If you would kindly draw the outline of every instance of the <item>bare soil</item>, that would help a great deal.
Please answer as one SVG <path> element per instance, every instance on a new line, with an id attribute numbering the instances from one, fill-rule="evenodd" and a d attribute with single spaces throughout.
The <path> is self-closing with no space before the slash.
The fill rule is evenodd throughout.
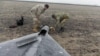
<path id="1" fill-rule="evenodd" d="M 42 24 L 50 26 L 52 26 L 56 23 L 55 22 L 51 17 L 52 12 L 53 13 L 60 12 L 65 12 L 70 14 L 70 18 L 66 23 L 65 27 L 65 31 L 61 33 L 56 33 L 58 32 L 52 33 L 49 34 L 64 48 L 64 49 L 72 55 L 70 56 L 100 56 L 100 7 L 85 6 L 71 5 L 55 4 L 50 4 L 50 7 L 41 17 Z M 32 31 L 33 25 L 32 17 L 30 13 L 30 9 L 35 5 L 41 3 L 27 2 L 23 2 L 11 1 L 13 2 L 9 1 L 0 1 L 0 42 L 1 42 L 13 39 L 18 38 L 22 36 L 27 35 L 35 32 Z M 24 17 L 25 21 L 24 25 L 13 29 L 9 28 L 9 26 L 14 25 L 15 25 L 16 20 L 19 19 L 20 19 L 21 15 L 25 16 Z"/>

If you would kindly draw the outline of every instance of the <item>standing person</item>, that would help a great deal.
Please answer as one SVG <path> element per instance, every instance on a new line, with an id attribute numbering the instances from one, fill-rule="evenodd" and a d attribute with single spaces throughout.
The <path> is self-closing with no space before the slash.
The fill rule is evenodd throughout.
<path id="1" fill-rule="evenodd" d="M 56 20 L 56 22 L 55 27 L 58 28 L 59 26 L 59 32 L 64 31 L 64 27 L 66 22 L 69 18 L 69 15 L 65 13 L 54 13 L 56 14 L 52 14 L 52 18 Z"/>
<path id="2" fill-rule="evenodd" d="M 34 24 L 33 31 L 36 32 L 37 32 L 40 26 L 41 22 L 40 23 L 40 18 L 41 14 L 43 14 L 49 7 L 49 5 L 47 4 L 41 4 L 34 6 L 31 10 L 31 14 L 33 18 L 33 26 Z"/>

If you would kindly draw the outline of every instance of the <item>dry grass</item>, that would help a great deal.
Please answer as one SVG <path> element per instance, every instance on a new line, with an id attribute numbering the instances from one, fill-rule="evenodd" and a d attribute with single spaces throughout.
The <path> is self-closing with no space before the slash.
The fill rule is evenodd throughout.
<path id="1" fill-rule="evenodd" d="M 53 18 L 52 20 L 50 16 L 53 12 L 54 13 L 62 11 L 61 12 L 63 11 L 67 13 L 70 13 L 70 21 L 69 19 L 66 23 L 65 29 L 66 28 L 64 32 L 62 33 L 54 33 L 49 35 L 52 35 L 55 40 L 65 49 L 73 56 L 100 56 L 100 7 L 93 7 L 83 6 L 67 5 L 54 4 L 50 4 L 50 6 L 49 10 L 48 10 L 43 14 L 47 17 L 41 16 L 42 22 L 46 22 L 42 24 L 50 25 L 49 26 L 53 25 L 55 21 L 53 21 Z M 32 18 L 29 10 L 36 4 L 38 3 L 28 2 L 16 2 L 12 1 L 14 2 L 8 1 L 0 1 L 0 42 L 16 38 L 26 35 L 33 33 L 32 29 L 33 25 L 32 22 Z M 15 24 L 15 20 L 20 18 L 21 15 L 23 15 L 25 19 L 25 25 L 23 25 L 23 26 L 12 29 L 8 28 L 11 25 Z"/>

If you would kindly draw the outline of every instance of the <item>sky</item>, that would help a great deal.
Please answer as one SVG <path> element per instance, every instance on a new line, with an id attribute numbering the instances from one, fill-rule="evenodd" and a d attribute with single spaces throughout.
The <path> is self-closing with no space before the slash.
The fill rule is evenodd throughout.
<path id="1" fill-rule="evenodd" d="M 76 4 L 89 5 L 96 5 L 100 6 L 100 0 L 25 0 L 26 1 L 33 1 L 46 2 L 50 2 L 59 3 L 63 3 Z M 24 0 L 23 0 L 23 1 L 24 1 Z"/>

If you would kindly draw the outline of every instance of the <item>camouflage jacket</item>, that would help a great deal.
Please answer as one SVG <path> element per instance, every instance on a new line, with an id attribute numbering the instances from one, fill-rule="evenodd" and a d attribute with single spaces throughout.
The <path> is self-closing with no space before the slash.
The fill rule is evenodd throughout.
<path id="1" fill-rule="evenodd" d="M 43 12 L 44 14 L 44 4 L 40 4 L 35 6 L 31 9 L 31 13 L 37 15 L 35 16 L 40 16 Z"/>
<path id="2" fill-rule="evenodd" d="M 58 23 L 62 23 L 67 22 L 65 21 L 69 19 L 69 14 L 63 13 L 55 13 L 54 16 L 55 14 L 55 19 L 57 22 Z"/>

